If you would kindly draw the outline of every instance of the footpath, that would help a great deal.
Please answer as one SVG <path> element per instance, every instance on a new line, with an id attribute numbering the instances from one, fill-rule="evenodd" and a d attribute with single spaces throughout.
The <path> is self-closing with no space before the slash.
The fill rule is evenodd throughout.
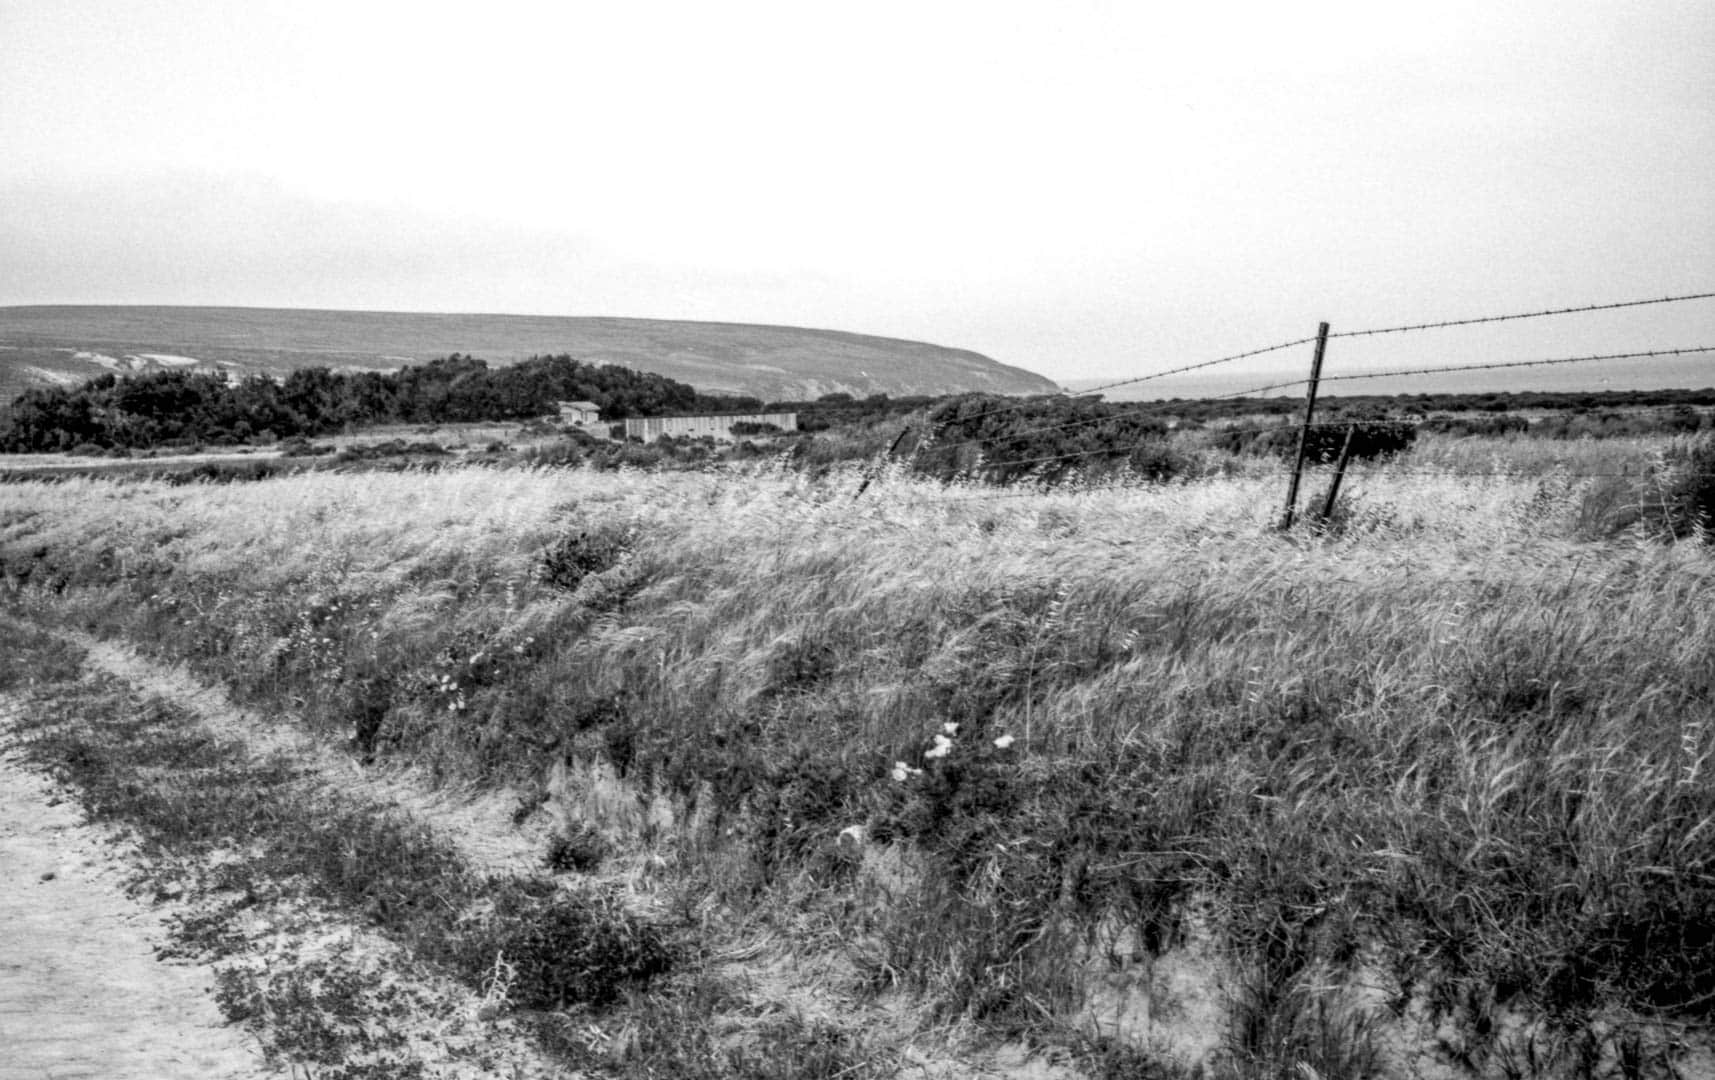
<path id="1" fill-rule="evenodd" d="M 81 824 L 76 804 L 59 799 L 48 781 L 21 766 L 14 751 L 0 749 L 0 1080 L 178 1080 L 222 1080 L 265 1076 L 260 1050 L 238 1027 L 227 1025 L 213 1001 L 213 980 L 207 968 L 157 960 L 153 946 L 167 937 L 159 918 L 146 902 L 125 896 L 124 869 L 108 836 Z M 6 725 L 5 710 L 0 707 L 0 736 Z"/>

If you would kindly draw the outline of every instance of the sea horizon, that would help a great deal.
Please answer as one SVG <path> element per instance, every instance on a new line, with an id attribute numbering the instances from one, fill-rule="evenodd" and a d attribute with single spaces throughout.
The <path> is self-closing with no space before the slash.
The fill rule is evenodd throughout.
<path id="1" fill-rule="evenodd" d="M 1715 389 L 1715 356 L 1707 354 L 1484 370 L 1463 370 L 1355 377 L 1365 372 L 1325 367 L 1319 397 L 1447 393 L 1600 392 L 1611 391 Z M 1244 396 L 1275 397 L 1303 397 L 1306 372 L 1296 363 L 1292 368 L 1235 372 L 1193 372 L 1114 385 L 1119 379 L 1083 378 L 1062 381 L 1063 388 L 1072 396 L 1099 393 L 1105 401 L 1124 402 L 1187 400 Z"/>

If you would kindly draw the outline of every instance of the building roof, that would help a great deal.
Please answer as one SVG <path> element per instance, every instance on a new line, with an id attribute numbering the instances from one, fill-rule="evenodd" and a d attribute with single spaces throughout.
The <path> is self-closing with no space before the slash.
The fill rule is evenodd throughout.
<path id="1" fill-rule="evenodd" d="M 588 411 L 599 411 L 600 406 L 592 402 L 584 401 L 568 402 L 562 401 L 555 404 L 561 409 L 570 409 Z"/>

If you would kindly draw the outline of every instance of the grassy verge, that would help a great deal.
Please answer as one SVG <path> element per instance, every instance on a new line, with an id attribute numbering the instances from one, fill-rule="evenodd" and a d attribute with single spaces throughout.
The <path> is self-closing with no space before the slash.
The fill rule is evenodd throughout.
<path id="1" fill-rule="evenodd" d="M 712 938 L 762 920 L 844 953 L 871 995 L 909 989 L 935 1021 L 1083 1048 L 1093 1069 L 1163 1068 L 1166 1021 L 1124 1029 L 1125 1003 L 1156 995 L 1152 967 L 1192 943 L 1213 943 L 1207 979 L 1222 988 L 1210 1066 L 1227 1075 L 1371 1075 L 1390 1030 L 1452 1031 L 1435 1051 L 1449 1067 L 1500 1068 L 1515 1060 L 1665 1069 L 1715 1017 L 1715 785 L 1715 572 L 1702 545 L 1587 541 L 1578 524 L 1586 489 L 1560 475 L 1474 477 L 1410 464 L 1366 466 L 1348 480 L 1353 502 L 1337 536 L 1270 536 L 1276 484 L 1239 475 L 1180 485 L 997 497 L 895 481 L 856 504 L 802 478 L 492 472 L 289 478 L 241 488 L 78 487 L 76 501 L 19 487 L 0 493 L 0 555 L 25 609 L 150 644 L 265 706 L 287 706 L 371 754 L 401 755 L 453 775 L 535 783 L 594 850 L 669 866 L 684 910 Z M 408 919 L 401 935 L 458 964 L 458 929 L 428 900 L 388 901 Z M 796 1046 L 849 1053 L 832 1028 L 800 1032 Z"/>
<path id="2" fill-rule="evenodd" d="M 175 923 L 171 952 L 233 961 L 221 969 L 219 1002 L 230 1018 L 255 1022 L 271 1056 L 332 1076 L 399 1077 L 423 1075 L 422 1052 L 405 1032 L 427 1001 L 348 948 L 321 955 L 276 954 L 260 967 L 244 958 L 257 912 L 298 925 L 314 922 L 310 908 L 343 912 L 400 946 L 398 965 L 432 968 L 487 996 L 491 1006 L 524 1014 L 600 1009 L 671 969 L 673 954 L 658 930 L 629 914 L 616 898 L 598 889 L 571 889 L 547 877 L 512 879 L 475 875 L 449 846 L 406 817 L 353 800 L 279 755 L 256 759 L 239 743 L 210 736 L 182 710 L 158 699 L 141 699 L 106 677 L 77 679 L 77 657 L 58 639 L 14 624 L 0 626 L 8 659 L 0 683 L 32 692 L 26 717 L 14 727 L 28 759 L 73 788 L 92 821 L 121 827 L 133 838 L 144 866 L 138 885 L 192 905 Z"/>

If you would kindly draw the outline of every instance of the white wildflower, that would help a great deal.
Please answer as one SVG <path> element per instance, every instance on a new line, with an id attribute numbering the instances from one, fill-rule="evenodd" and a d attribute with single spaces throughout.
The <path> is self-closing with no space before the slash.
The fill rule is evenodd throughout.
<path id="1" fill-rule="evenodd" d="M 1004 734 L 993 740 L 993 745 L 998 748 L 1005 749 L 1011 746 L 1015 740 L 1014 736 L 1010 734 Z"/>
<path id="2" fill-rule="evenodd" d="M 891 771 L 892 778 L 897 782 L 903 782 L 912 776 L 918 774 L 922 771 L 912 767 L 901 761 L 897 761 Z"/>
<path id="3" fill-rule="evenodd" d="M 925 758 L 934 759 L 945 757 L 951 751 L 952 743 L 945 735 L 936 734 L 934 746 L 924 753 Z"/>
<path id="4" fill-rule="evenodd" d="M 951 736 L 956 735 L 959 725 L 953 722 L 949 722 L 942 725 L 942 730 L 946 736 Z"/>

